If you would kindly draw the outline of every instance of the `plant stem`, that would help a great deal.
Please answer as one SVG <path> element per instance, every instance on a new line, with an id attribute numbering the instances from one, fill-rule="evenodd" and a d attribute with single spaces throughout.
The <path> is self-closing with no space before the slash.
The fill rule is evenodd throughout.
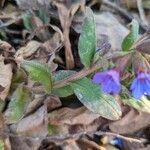
<path id="1" fill-rule="evenodd" d="M 63 80 L 61 80 L 57 82 L 56 81 L 53 87 L 53 88 L 57 89 L 55 88 L 60 88 L 65 86 L 69 84 L 71 84 L 69 83 L 80 79 L 87 76 L 88 75 L 98 70 L 102 67 L 100 64 L 95 64 L 97 65 L 94 65 L 90 68 L 86 68 L 78 72 L 67 78 Z"/>

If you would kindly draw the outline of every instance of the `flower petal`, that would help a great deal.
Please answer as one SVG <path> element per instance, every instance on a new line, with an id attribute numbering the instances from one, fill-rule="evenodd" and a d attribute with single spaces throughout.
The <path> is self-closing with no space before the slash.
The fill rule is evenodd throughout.
<path id="1" fill-rule="evenodd" d="M 107 76 L 108 75 L 104 72 L 98 72 L 100 73 L 96 73 L 93 78 L 93 81 L 98 84 L 102 83 Z"/>
<path id="2" fill-rule="evenodd" d="M 145 93 L 150 96 L 150 84 L 149 80 L 145 80 L 145 84 L 143 88 L 144 93 Z"/>
<path id="3" fill-rule="evenodd" d="M 136 88 L 138 83 L 138 80 L 139 79 L 135 78 L 132 83 L 130 89 L 132 90 Z"/>
<path id="4" fill-rule="evenodd" d="M 137 82 L 136 89 L 135 87 L 132 91 L 132 94 L 135 99 L 140 99 L 143 94 L 144 94 L 142 88 L 141 90 L 141 86 L 139 82 Z"/>
<path id="5" fill-rule="evenodd" d="M 110 75 L 111 75 L 115 83 L 119 85 L 120 84 L 120 80 L 119 73 L 118 72 L 114 70 L 111 70 L 107 73 Z"/>
<path id="6" fill-rule="evenodd" d="M 111 80 L 106 80 L 104 84 L 104 81 L 102 84 L 102 88 L 103 92 L 107 93 L 111 93 L 112 91 L 112 87 L 113 81 Z"/>

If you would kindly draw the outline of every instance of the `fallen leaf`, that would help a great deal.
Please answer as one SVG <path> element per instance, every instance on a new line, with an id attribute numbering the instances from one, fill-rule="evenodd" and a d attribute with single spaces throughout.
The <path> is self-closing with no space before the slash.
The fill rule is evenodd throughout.
<path id="1" fill-rule="evenodd" d="M 44 103 L 47 108 L 48 111 L 51 111 L 62 106 L 62 102 L 60 101 L 59 97 L 58 97 L 54 95 L 50 95 L 52 96 L 48 96 L 45 100 Z"/>
<path id="2" fill-rule="evenodd" d="M 40 107 L 37 111 L 30 115 L 24 118 L 17 124 L 16 131 L 19 134 L 28 136 L 37 137 L 45 137 L 48 133 L 48 127 L 47 114 L 47 110 L 45 106 Z"/>
<path id="3" fill-rule="evenodd" d="M 148 127 L 150 126 L 150 115 L 147 113 L 141 113 L 143 112 L 138 113 L 136 110 L 132 109 L 120 120 L 109 124 L 109 126 L 110 130 L 116 133 L 123 134 L 130 134 L 135 133 L 135 132 Z"/>
<path id="4" fill-rule="evenodd" d="M 37 150 L 39 148 L 42 141 L 42 139 L 36 138 L 28 138 L 16 136 L 10 136 L 10 138 L 11 146 L 12 150 Z"/>
<path id="5" fill-rule="evenodd" d="M 84 0 L 82 1 L 78 0 L 80 1 L 77 1 L 73 3 L 68 3 L 68 5 L 65 3 L 60 3 L 56 1 L 53 2 L 53 4 L 57 7 L 60 20 L 62 28 L 63 28 L 64 42 L 65 49 L 66 65 L 67 69 L 71 69 L 74 68 L 74 60 L 72 52 L 71 45 L 69 37 L 71 23 L 74 15 L 79 8 L 84 6 L 85 1 Z M 72 5 L 69 5 L 70 4 Z"/>
<path id="6" fill-rule="evenodd" d="M 27 107 L 25 114 L 25 116 L 27 116 L 32 113 L 34 112 L 43 105 L 44 101 L 46 98 L 46 96 L 44 95 L 37 95 L 35 94 L 32 101 L 31 101 Z"/>
<path id="7" fill-rule="evenodd" d="M 4 64 L 4 59 L 1 55 L 0 57 L 0 71 L 1 69 L 0 76 L 0 85 L 3 89 L 0 93 L 0 98 L 1 100 L 5 100 L 5 99 L 8 95 L 9 90 L 10 88 L 12 76 L 12 68 L 11 64 Z"/>
<path id="8" fill-rule="evenodd" d="M 31 0 L 33 1 L 29 0 L 14 0 L 16 1 L 18 6 L 22 9 L 24 10 L 27 9 L 27 10 L 32 9 L 38 10 L 40 7 L 45 7 L 45 8 L 49 5 L 49 1 L 45 0 Z"/>
<path id="9" fill-rule="evenodd" d="M 100 117 L 100 115 L 98 114 L 96 114 L 90 111 L 85 107 L 77 108 L 78 109 L 73 109 L 65 107 L 64 107 L 60 109 L 52 112 L 50 113 L 49 114 L 49 123 L 51 124 L 55 124 L 57 125 L 62 124 L 66 124 L 71 125 L 80 124 L 87 125 L 93 122 L 96 118 Z"/>

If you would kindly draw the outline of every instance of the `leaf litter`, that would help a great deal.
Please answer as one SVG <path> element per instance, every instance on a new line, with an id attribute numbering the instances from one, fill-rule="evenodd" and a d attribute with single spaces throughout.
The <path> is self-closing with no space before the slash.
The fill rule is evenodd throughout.
<path id="1" fill-rule="evenodd" d="M 106 150 L 136 150 L 149 150 L 150 123 L 149 116 L 149 92 L 137 102 L 134 97 L 133 99 L 129 86 L 135 77 L 134 70 L 130 64 L 121 78 L 121 82 L 126 86 L 128 90 L 122 90 L 121 95 L 110 95 L 105 93 L 91 80 L 94 73 L 101 71 L 110 69 L 115 66 L 117 61 L 122 67 L 127 60 L 125 56 L 134 54 L 133 50 L 137 50 L 145 58 L 144 63 L 149 67 L 149 30 L 144 34 L 142 24 L 139 25 L 140 31 L 140 36 L 138 33 L 138 24 L 133 18 L 132 11 L 133 2 L 120 0 L 113 2 L 109 0 L 100 1 L 82 0 L 75 1 L 71 0 L 65 1 L 56 0 L 52 1 L 44 0 L 35 0 L 31 1 L 27 0 L 17 0 L 7 1 L 3 0 L 0 3 L 0 66 L 0 149 L 13 150 L 44 150 L 48 149 L 77 150 L 91 150 L 95 149 Z M 148 19 L 149 15 L 149 6 L 144 4 L 148 1 L 144 0 L 142 7 L 138 5 L 134 5 L 134 13 L 136 13 L 138 20 L 142 20 L 141 9 L 147 9 L 145 14 Z M 130 29 L 127 24 L 132 21 Z M 123 62 L 117 60 L 123 60 Z"/>

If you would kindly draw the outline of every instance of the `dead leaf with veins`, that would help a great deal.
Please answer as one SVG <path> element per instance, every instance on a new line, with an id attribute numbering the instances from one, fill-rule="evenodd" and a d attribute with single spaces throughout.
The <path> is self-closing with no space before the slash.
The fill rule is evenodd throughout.
<path id="1" fill-rule="evenodd" d="M 38 137 L 44 137 L 48 134 L 48 130 L 47 128 L 48 124 L 47 115 L 47 110 L 45 106 L 41 106 L 43 107 L 40 107 L 37 111 L 30 115 L 24 118 L 17 124 L 16 131 L 18 134 L 27 136 Z"/>
<path id="2" fill-rule="evenodd" d="M 12 72 L 12 68 L 11 64 L 4 64 L 4 57 L 0 56 L 0 71 L 1 69 L 0 74 L 0 88 L 1 86 L 0 98 L 1 100 L 5 100 L 5 99 L 8 95 L 9 90 L 10 88 L 12 76 L 13 75 Z"/>

